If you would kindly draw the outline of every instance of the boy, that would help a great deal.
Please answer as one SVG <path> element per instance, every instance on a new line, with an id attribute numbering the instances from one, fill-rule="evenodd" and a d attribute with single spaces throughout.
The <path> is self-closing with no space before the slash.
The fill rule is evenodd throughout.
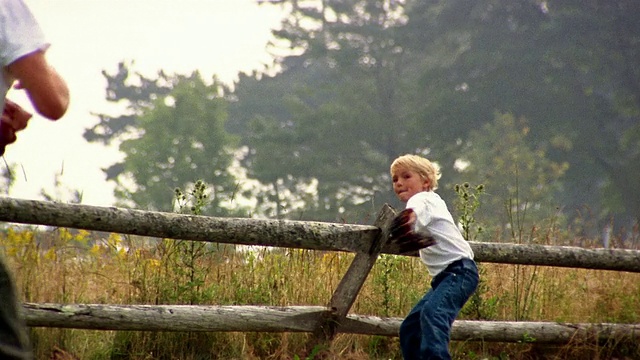
<path id="1" fill-rule="evenodd" d="M 395 159 L 390 168 L 394 192 L 401 201 L 406 203 L 406 208 L 395 220 L 390 229 L 390 237 L 395 239 L 406 237 L 427 236 L 435 238 L 435 243 L 419 250 L 420 259 L 427 267 L 432 279 L 431 288 L 409 313 L 400 326 L 399 338 L 404 359 L 451 359 L 448 348 L 452 324 L 463 306 L 477 287 L 479 279 L 477 267 L 473 259 L 473 252 L 467 241 L 463 238 L 444 202 L 434 191 L 438 188 L 438 180 L 441 174 L 437 165 L 422 157 L 415 155 L 405 155 Z"/>

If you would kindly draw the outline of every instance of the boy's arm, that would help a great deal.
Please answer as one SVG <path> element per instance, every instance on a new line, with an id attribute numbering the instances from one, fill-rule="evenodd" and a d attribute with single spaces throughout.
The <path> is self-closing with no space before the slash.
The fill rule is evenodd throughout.
<path id="1" fill-rule="evenodd" d="M 52 120 L 56 120 L 62 117 L 65 113 L 69 105 L 69 91 L 66 83 L 53 67 L 47 61 L 43 51 L 39 50 L 22 57 L 7 66 L 9 74 L 18 81 L 15 87 L 26 91 L 35 109 L 43 116 Z"/>
<path id="2" fill-rule="evenodd" d="M 415 225 L 417 218 L 415 211 L 411 208 L 407 208 L 399 213 L 392 221 L 389 227 L 389 240 L 387 245 L 390 250 L 397 250 L 399 254 L 406 255 L 435 244 L 436 242 L 433 237 L 415 231 Z"/>

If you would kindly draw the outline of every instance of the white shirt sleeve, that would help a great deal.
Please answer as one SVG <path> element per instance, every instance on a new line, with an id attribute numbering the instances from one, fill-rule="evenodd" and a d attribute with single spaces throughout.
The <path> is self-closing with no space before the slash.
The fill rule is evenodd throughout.
<path id="1" fill-rule="evenodd" d="M 49 46 L 39 25 L 31 12 L 22 0 L 0 0 L 0 62 L 3 67 L 8 65 L 21 57 L 38 50 L 44 50 Z"/>
<path id="2" fill-rule="evenodd" d="M 0 108 L 3 107 L 6 94 L 13 81 L 9 76 L 7 70 L 7 66 L 24 56 L 39 50 L 46 50 L 49 46 L 39 25 L 31 12 L 22 0 L 0 0 Z"/>

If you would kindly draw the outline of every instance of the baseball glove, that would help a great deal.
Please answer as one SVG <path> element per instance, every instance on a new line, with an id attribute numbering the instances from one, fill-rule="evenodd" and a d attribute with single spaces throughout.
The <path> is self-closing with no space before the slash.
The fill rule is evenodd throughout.
<path id="1" fill-rule="evenodd" d="M 417 217 L 413 209 L 408 209 L 402 210 L 391 222 L 388 232 L 389 239 L 387 245 L 390 250 L 395 250 L 400 254 L 404 255 L 413 253 L 418 250 L 436 244 L 434 237 L 415 231 L 415 225 Z"/>

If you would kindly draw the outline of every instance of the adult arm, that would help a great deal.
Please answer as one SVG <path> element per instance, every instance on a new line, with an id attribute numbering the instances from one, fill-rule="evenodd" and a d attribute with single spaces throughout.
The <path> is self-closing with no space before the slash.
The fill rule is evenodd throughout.
<path id="1" fill-rule="evenodd" d="M 56 120 L 62 117 L 65 113 L 69 105 L 69 90 L 65 81 L 51 65 L 47 61 L 43 50 L 39 50 L 21 57 L 9 64 L 7 69 L 11 77 L 18 81 L 16 87 L 26 91 L 34 107 L 38 113 L 47 118 L 52 120 Z"/>

